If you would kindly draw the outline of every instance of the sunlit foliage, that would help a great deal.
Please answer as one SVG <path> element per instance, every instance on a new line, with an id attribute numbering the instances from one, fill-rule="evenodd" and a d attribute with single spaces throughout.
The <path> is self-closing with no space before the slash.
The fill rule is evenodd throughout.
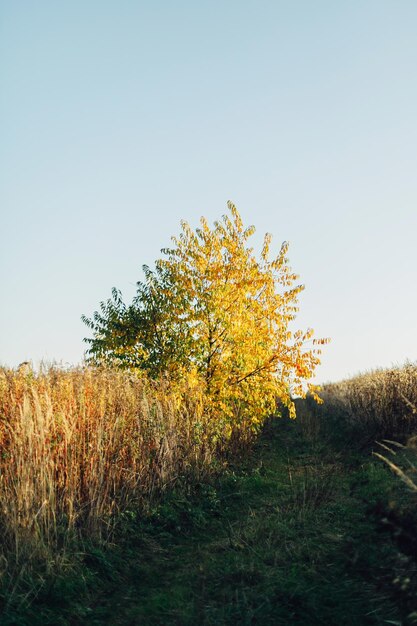
<path id="1" fill-rule="evenodd" d="M 116 365 L 147 370 L 153 378 L 167 373 L 173 380 L 189 377 L 204 380 L 206 393 L 206 411 L 216 417 L 223 435 L 228 436 L 235 430 L 257 430 L 267 415 L 275 411 L 277 401 L 288 407 L 290 415 L 294 415 L 293 395 L 303 395 L 306 381 L 310 380 L 318 363 L 320 350 L 312 345 L 304 347 L 312 339 L 313 330 L 294 332 L 291 327 L 298 308 L 298 297 L 303 288 L 289 266 L 287 256 L 288 244 L 284 242 L 276 256 L 270 256 L 271 236 L 266 233 L 261 253 L 257 256 L 248 242 L 256 229 L 252 226 L 245 228 L 235 205 L 228 203 L 229 212 L 211 228 L 204 217 L 200 219 L 200 227 L 194 231 L 187 222 L 182 222 L 182 233 L 172 239 L 173 247 L 162 250 L 163 258 L 157 261 L 153 270 L 145 266 L 145 281 L 137 283 L 137 293 L 131 305 L 125 305 L 118 290 L 113 289 L 113 298 L 101 304 L 101 311 L 95 313 L 92 319 L 83 318 L 93 332 L 93 337 L 85 340 L 89 343 L 88 358 L 93 363 Z"/>

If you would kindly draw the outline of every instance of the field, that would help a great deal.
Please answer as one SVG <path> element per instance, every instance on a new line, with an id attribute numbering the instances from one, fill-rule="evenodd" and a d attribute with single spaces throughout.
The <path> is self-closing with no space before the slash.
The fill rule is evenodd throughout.
<path id="1" fill-rule="evenodd" d="M 4 369 L 0 373 L 1 441 L 1 596 L 2 624 L 337 624 L 417 624 L 417 547 L 414 445 L 417 367 L 411 364 L 401 368 L 373 372 L 323 389 L 324 405 L 297 399 L 297 420 L 271 418 L 257 440 L 238 432 L 226 439 L 205 417 L 201 388 L 186 383 L 152 382 L 136 375 L 103 369 L 61 370 L 53 367 L 36 375 Z"/>
<path id="2" fill-rule="evenodd" d="M 334 433 L 340 431 L 345 435 L 347 431 L 359 439 L 371 441 L 379 437 L 399 436 L 403 440 L 416 432 L 417 408 L 417 365 L 410 363 L 402 367 L 372 371 L 338 383 L 324 385 L 320 394 L 324 401 L 323 406 L 317 406 L 310 398 L 305 405 L 306 411 L 301 408 L 301 416 L 305 418 L 305 428 L 327 428 Z"/>

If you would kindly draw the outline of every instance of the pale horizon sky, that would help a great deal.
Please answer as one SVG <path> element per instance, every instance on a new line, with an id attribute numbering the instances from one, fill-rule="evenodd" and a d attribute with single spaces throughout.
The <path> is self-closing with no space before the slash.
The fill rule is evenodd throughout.
<path id="1" fill-rule="evenodd" d="M 195 227 L 201 214 L 212 222 L 226 212 L 226 200 L 234 201 L 246 224 L 255 224 L 259 236 L 271 231 L 277 251 L 283 239 L 290 241 L 289 260 L 306 288 L 300 301 L 299 327 L 314 327 L 317 336 L 331 337 L 315 379 L 319 382 L 339 380 L 362 371 L 417 360 L 417 174 L 417 3 L 413 0 L 310 1 L 304 0 L 155 1 L 4 1 L 0 3 L 0 253 L 0 364 L 15 367 L 23 360 L 55 360 L 69 365 L 81 362 L 85 348 L 82 338 L 90 333 L 79 318 L 93 313 L 116 285 L 130 301 L 143 264 L 152 265 L 186 218 Z"/>

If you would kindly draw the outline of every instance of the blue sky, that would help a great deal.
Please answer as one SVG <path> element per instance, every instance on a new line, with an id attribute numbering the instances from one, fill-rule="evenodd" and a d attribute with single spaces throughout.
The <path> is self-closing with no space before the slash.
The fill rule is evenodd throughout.
<path id="1" fill-rule="evenodd" d="M 316 380 L 336 380 L 366 369 L 417 359 L 417 173 L 417 4 L 414 0 L 290 1 L 84 1 L 63 2 L 6 0 L 0 3 L 0 281 L 2 296 L 0 311 L 0 363 L 15 366 L 25 359 L 46 359 L 75 364 L 82 359 L 86 330 L 79 316 L 91 314 L 116 285 L 129 301 L 144 263 L 151 265 L 185 218 L 195 227 L 201 214 L 212 221 L 225 212 L 228 198 L 236 204 L 245 222 L 255 224 L 260 237 L 266 230 L 273 234 L 277 250 L 283 240 L 290 240 L 289 259 L 306 287 L 300 303 L 299 327 L 314 327 L 317 335 L 332 337 Z"/>

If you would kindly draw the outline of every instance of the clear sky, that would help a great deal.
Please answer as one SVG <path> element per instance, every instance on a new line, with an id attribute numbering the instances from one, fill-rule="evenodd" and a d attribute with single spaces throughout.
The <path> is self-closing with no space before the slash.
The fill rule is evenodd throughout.
<path id="1" fill-rule="evenodd" d="M 300 302 L 299 326 L 315 328 L 317 336 L 332 336 L 332 344 L 326 348 L 317 381 L 336 380 L 367 369 L 417 359 L 417 2 L 413 0 L 178 0 L 174 1 L 86 0 L 57 1 L 1 0 L 0 5 L 0 285 L 0 363 L 13 366 L 24 360 L 54 359 L 66 363 L 81 362 L 87 329 L 80 320 L 81 313 L 90 316 L 115 285 L 130 300 L 143 263 L 152 264 L 184 218 L 195 227 L 201 214 L 212 221 L 225 212 L 228 198 L 236 204 L 245 222 L 272 233 L 278 250 L 282 240 L 290 240 L 290 263 L 307 287 Z"/>

